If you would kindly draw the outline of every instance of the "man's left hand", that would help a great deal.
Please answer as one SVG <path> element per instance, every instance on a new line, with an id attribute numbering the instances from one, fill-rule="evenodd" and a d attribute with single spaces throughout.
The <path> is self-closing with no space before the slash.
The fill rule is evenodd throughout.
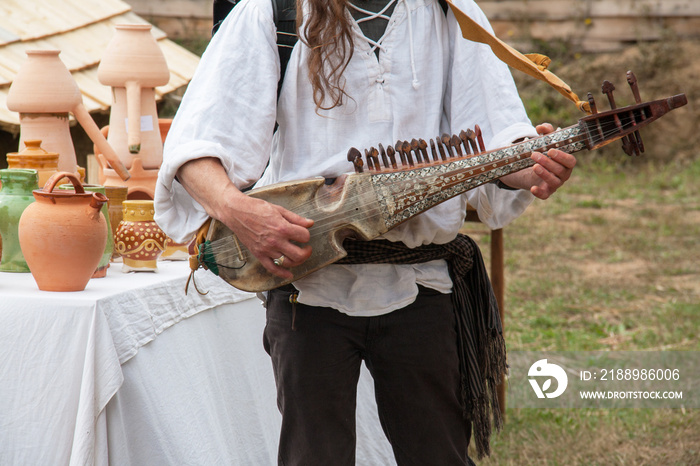
<path id="1" fill-rule="evenodd" d="M 541 199 L 546 199 L 550 196 L 569 179 L 576 164 L 576 158 L 572 155 L 557 149 L 550 149 L 546 155 L 539 152 L 533 152 L 530 158 L 537 163 L 529 168 L 506 176 L 501 178 L 502 182 L 514 188 L 527 189 L 535 196 Z M 536 126 L 537 134 L 544 135 L 553 132 L 554 128 L 551 124 L 547 123 Z"/>

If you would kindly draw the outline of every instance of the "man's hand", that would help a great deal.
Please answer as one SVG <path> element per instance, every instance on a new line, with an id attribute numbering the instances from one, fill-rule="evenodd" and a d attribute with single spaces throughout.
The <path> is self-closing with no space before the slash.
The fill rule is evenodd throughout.
<path id="1" fill-rule="evenodd" d="M 236 188 L 229 178 L 219 160 L 215 158 L 201 158 L 185 163 L 178 171 L 178 179 L 189 194 L 203 206 L 208 214 L 226 225 L 271 274 L 290 280 L 294 276 L 287 268 L 300 265 L 311 255 L 311 246 L 300 246 L 296 243 L 307 243 L 310 239 L 309 229 L 314 222 L 279 206 L 246 195 Z"/>
<path id="2" fill-rule="evenodd" d="M 576 158 L 572 155 L 556 149 L 550 149 L 546 155 L 538 152 L 533 152 L 530 158 L 537 163 L 530 168 L 502 177 L 502 182 L 514 188 L 527 189 L 535 196 L 541 199 L 546 199 L 550 196 L 569 179 L 576 164 Z M 553 132 L 554 128 L 551 124 L 547 123 L 536 126 L 537 134 L 544 135 Z"/>

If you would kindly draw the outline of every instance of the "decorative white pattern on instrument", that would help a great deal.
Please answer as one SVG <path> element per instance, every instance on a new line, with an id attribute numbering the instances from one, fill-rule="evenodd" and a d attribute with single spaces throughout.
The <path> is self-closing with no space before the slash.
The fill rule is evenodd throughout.
<path id="1" fill-rule="evenodd" d="M 391 228 L 408 219 L 444 201 L 483 184 L 493 181 L 508 174 L 529 167 L 535 163 L 529 157 L 533 151 L 545 151 L 554 147 L 567 152 L 575 152 L 586 148 L 585 142 L 575 139 L 583 132 L 580 126 L 576 125 L 542 137 L 520 143 L 510 147 L 479 155 L 459 159 L 454 161 L 421 167 L 410 170 L 372 174 L 372 179 L 387 226 Z"/>

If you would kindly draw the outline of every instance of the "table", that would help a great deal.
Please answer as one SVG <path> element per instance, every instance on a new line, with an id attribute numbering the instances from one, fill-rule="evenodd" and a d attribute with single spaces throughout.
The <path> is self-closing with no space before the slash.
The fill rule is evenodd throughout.
<path id="1" fill-rule="evenodd" d="M 91 279 L 84 291 L 64 293 L 38 291 L 31 274 L 0 273 L 0 464 L 25 465 L 45 464 L 254 465 L 275 465 L 280 418 L 276 408 L 274 383 L 270 361 L 261 344 L 265 310 L 255 295 L 238 291 L 205 270 L 195 273 L 198 288 L 208 293 L 200 296 L 191 285 L 187 295 L 184 290 L 189 270 L 185 262 L 159 262 L 159 273 L 120 273 L 120 265 L 113 263 L 104 279 Z M 363 367 L 358 396 L 358 439 L 357 464 L 394 464 L 393 455 L 378 423 L 370 378 Z"/>

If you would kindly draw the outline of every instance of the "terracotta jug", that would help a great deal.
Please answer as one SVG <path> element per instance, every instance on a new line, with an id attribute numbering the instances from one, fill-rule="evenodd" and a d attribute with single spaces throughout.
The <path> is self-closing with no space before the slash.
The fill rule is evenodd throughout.
<path id="1" fill-rule="evenodd" d="M 101 259 L 96 269 L 91 278 L 102 278 L 106 276 L 107 270 L 109 267 L 111 258 L 114 251 L 114 243 L 109 212 L 109 198 L 108 202 L 103 205 L 101 209 L 101 212 L 105 218 L 108 230 L 106 245 Z M 91 184 L 86 184 L 81 181 L 84 191 L 101 193 L 101 194 L 106 195 L 106 190 L 104 186 Z M 60 190 L 74 189 L 72 184 L 64 184 L 59 187 Z"/>
<path id="2" fill-rule="evenodd" d="M 115 239 L 115 247 L 123 259 L 122 272 L 140 271 L 157 272 L 157 260 L 165 248 L 166 235 L 158 226 L 154 220 L 154 209 L 152 200 L 125 200 L 123 204 L 123 219 L 118 227 Z"/>
<path id="3" fill-rule="evenodd" d="M 33 191 L 36 202 L 27 207 L 21 217 L 19 224 L 19 238 L 21 247 L 30 270 L 40 290 L 49 291 L 82 291 L 95 271 L 102 257 L 107 240 L 107 223 L 100 210 L 107 201 L 106 196 L 100 193 L 86 192 L 75 175 L 68 172 L 59 172 L 49 179 L 45 186 L 41 189 Z M 54 189 L 62 178 L 68 178 L 75 190 L 64 190 Z"/>
<path id="4" fill-rule="evenodd" d="M 131 167 L 135 158 L 140 158 L 142 167 L 146 170 L 159 169 L 162 162 L 162 144 L 159 130 L 156 103 L 155 87 L 165 85 L 169 82 L 170 72 L 160 47 L 152 34 L 150 24 L 117 24 L 115 33 L 102 56 L 98 71 L 98 78 L 101 83 L 113 88 L 113 104 L 111 108 L 108 140 L 126 166 Z"/>
<path id="5" fill-rule="evenodd" d="M 38 173 L 38 182 L 39 186 L 43 186 L 53 174 L 58 173 L 58 164 L 59 154 L 55 152 L 48 152 L 41 146 L 42 140 L 25 140 L 26 147 L 22 152 L 8 153 L 7 157 L 8 168 L 25 169 L 35 169 Z"/>
<path id="6" fill-rule="evenodd" d="M 37 182 L 38 178 L 37 171 L 30 169 L 1 169 L 0 174 L 2 185 L 0 192 L 0 236 L 2 240 L 2 258 L 0 262 L 0 271 L 7 272 L 30 272 L 29 268 L 26 262 L 19 243 L 18 226 L 23 211 L 35 201 L 31 191 L 39 188 Z"/>
<path id="7" fill-rule="evenodd" d="M 10 87 L 7 98 L 7 109 L 20 113 L 20 152 L 24 147 L 27 140 L 41 140 L 45 150 L 59 153 L 58 171 L 78 173 L 75 152 L 69 130 L 69 113 L 72 113 L 92 141 L 101 148 L 102 153 L 122 179 L 129 179 L 128 171 L 102 134 L 82 102 L 82 94 L 70 72 L 59 58 L 60 50 L 29 50 L 25 61 L 21 65 Z"/>

